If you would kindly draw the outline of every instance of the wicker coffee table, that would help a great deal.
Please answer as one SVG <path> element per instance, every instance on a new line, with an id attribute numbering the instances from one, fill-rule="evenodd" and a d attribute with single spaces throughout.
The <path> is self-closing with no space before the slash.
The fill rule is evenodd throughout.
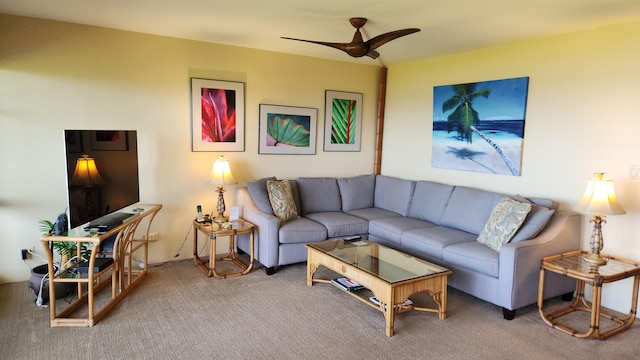
<path id="1" fill-rule="evenodd" d="M 384 313 L 386 324 L 386 336 L 393 336 L 395 315 L 404 311 L 415 310 L 438 313 L 439 320 L 444 320 L 446 316 L 447 290 L 447 276 L 451 274 L 450 270 L 423 260 L 363 239 L 354 240 L 330 240 L 306 245 L 308 250 L 307 275 L 307 285 L 311 286 L 315 283 L 331 283 L 331 279 L 314 279 L 314 274 L 321 265 L 357 282 L 373 292 L 379 301 L 379 305 L 373 304 L 368 298 L 359 296 L 354 292 L 347 293 Z M 419 292 L 428 292 L 435 302 L 438 308 L 423 308 L 405 304 L 406 299 Z"/>

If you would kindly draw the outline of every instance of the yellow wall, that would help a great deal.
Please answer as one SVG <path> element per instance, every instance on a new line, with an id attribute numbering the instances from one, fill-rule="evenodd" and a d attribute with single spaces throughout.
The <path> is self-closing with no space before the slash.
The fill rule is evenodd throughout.
<path id="1" fill-rule="evenodd" d="M 37 222 L 42 219 L 53 219 L 66 208 L 65 159 L 63 129 L 117 129 L 138 130 L 138 142 L 141 202 L 164 204 L 153 228 L 162 238 L 150 246 L 150 261 L 155 262 L 172 260 L 188 233 L 189 237 L 181 252 L 181 259 L 192 255 L 192 246 L 189 228 L 197 204 L 202 204 L 205 213 L 214 210 L 217 197 L 214 189 L 206 184 L 215 157 L 222 154 L 229 159 L 234 176 L 241 184 L 256 178 L 273 175 L 284 179 L 300 176 L 348 176 L 373 172 L 378 67 L 318 59 L 64 23 L 0 15 L 0 156 L 2 167 L 0 171 L 0 283 L 27 280 L 30 267 L 20 262 L 19 249 L 35 246 L 38 253 L 43 254 Z M 191 152 L 190 77 L 245 82 L 246 151 L 222 153 Z M 258 155 L 258 117 L 259 103 L 318 108 L 316 155 Z M 364 93 L 361 152 L 323 152 L 325 89 Z M 228 207 L 235 203 L 235 186 L 229 186 L 225 196 Z M 39 258 L 28 261 L 30 266 L 39 265 Z"/>
<path id="2" fill-rule="evenodd" d="M 589 177 L 596 171 L 607 172 L 614 181 L 619 200 L 628 214 L 608 217 L 603 231 L 605 243 L 604 252 L 640 261 L 640 180 L 630 179 L 630 164 L 640 164 L 640 116 L 638 110 L 638 82 L 640 78 L 640 43 L 636 37 L 640 32 L 640 21 L 569 34 L 522 42 L 397 65 L 389 68 L 382 165 L 382 173 L 413 179 L 425 179 L 529 196 L 542 196 L 556 199 L 564 209 L 571 209 L 577 205 Z M 431 138 L 434 86 L 511 78 L 529 76 L 529 87 L 522 161 L 522 177 L 431 168 Z M 628 282 L 609 287 L 614 291 L 605 291 L 605 304 L 628 312 L 632 283 Z M 587 249 L 592 227 L 584 216 L 583 249 Z"/>
<path id="3" fill-rule="evenodd" d="M 373 164 L 378 67 L 368 66 L 54 22 L 0 15 L 0 216 L 0 283 L 27 280 L 30 269 L 19 261 L 19 248 L 35 246 L 41 254 L 37 221 L 61 213 L 66 205 L 63 129 L 138 129 L 142 201 L 165 204 L 153 228 L 161 233 L 161 240 L 151 245 L 151 262 L 171 260 L 188 234 L 196 203 L 212 210 L 216 201 L 214 191 L 206 185 L 212 161 L 220 153 L 190 152 L 190 76 L 246 82 L 246 152 L 224 153 L 231 162 L 234 176 L 242 183 L 258 177 L 345 176 L 372 172 Z M 544 196 L 558 200 L 562 208 L 569 209 L 577 204 L 589 176 L 596 171 L 606 171 L 615 181 L 619 199 L 628 214 L 608 217 L 604 230 L 606 252 L 640 261 L 639 214 L 640 181 L 629 179 L 629 165 L 640 164 L 640 143 L 634 139 L 640 131 L 637 108 L 637 83 L 640 78 L 640 45 L 636 35 L 640 33 L 640 21 L 391 66 L 389 72 L 383 151 L 383 173 L 404 178 L 432 180 L 531 196 Z M 521 177 L 515 177 L 431 168 L 431 123 L 434 86 L 525 76 L 530 77 Z M 319 110 L 316 156 L 257 155 L 258 107 L 260 103 L 313 107 Z M 326 153 L 322 150 L 325 89 L 361 92 L 365 95 L 361 153 Z M 630 285 L 628 281 L 605 289 L 605 304 L 624 312 L 629 309 Z M 587 248 L 591 225 L 584 221 L 583 248 Z M 185 259 L 192 251 L 189 237 L 181 253 Z M 228 206 L 234 203 L 233 188 L 226 193 Z"/>

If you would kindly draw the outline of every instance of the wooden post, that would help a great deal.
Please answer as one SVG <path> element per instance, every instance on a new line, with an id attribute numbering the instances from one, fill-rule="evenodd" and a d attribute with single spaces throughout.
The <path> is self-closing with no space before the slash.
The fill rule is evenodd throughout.
<path id="1" fill-rule="evenodd" d="M 382 148 L 383 135 L 384 121 L 384 117 L 386 97 L 386 90 L 387 68 L 382 66 L 380 73 L 379 82 L 378 105 L 377 113 L 376 134 L 376 140 L 374 158 L 374 174 L 378 176 L 381 172 Z"/>

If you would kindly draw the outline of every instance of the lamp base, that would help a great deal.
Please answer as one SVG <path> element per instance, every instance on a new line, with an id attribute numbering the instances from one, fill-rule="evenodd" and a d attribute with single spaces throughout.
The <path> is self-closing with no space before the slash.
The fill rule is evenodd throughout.
<path id="1" fill-rule="evenodd" d="M 596 253 L 592 253 L 583 258 L 585 259 L 584 260 L 590 263 L 601 265 L 607 264 L 607 260 L 604 258 L 600 256 L 601 255 Z"/>
<path id="2" fill-rule="evenodd" d="M 228 217 L 219 215 L 219 216 L 214 217 L 213 220 L 216 223 L 221 223 L 228 222 Z"/>

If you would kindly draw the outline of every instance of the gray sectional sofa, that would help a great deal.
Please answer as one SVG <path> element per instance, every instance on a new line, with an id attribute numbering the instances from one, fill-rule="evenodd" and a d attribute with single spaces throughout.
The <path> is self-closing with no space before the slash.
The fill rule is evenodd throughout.
<path id="1" fill-rule="evenodd" d="M 237 190 L 237 204 L 242 207 L 243 218 L 256 225 L 255 257 L 271 276 L 279 266 L 307 261 L 305 244 L 343 236 L 360 235 L 371 240 L 446 267 L 454 271 L 448 280 L 450 286 L 501 307 L 505 319 L 513 319 L 516 309 L 537 302 L 540 260 L 546 256 L 579 249 L 581 216 L 576 213 L 557 210 L 554 202 L 548 199 L 532 198 L 502 194 L 463 186 L 456 186 L 427 181 L 413 181 L 382 175 L 364 175 L 346 178 L 300 178 L 289 180 L 299 217 L 282 223 L 273 213 L 266 186 L 268 179 L 256 180 Z M 477 240 L 497 204 L 505 197 L 531 204 L 531 210 L 509 243 L 504 244 L 497 252 Z M 565 277 L 551 276 L 546 281 L 545 294 L 547 298 L 573 293 L 576 284 Z M 237 246 L 245 252 L 249 251 L 248 237 L 239 237 Z"/>

